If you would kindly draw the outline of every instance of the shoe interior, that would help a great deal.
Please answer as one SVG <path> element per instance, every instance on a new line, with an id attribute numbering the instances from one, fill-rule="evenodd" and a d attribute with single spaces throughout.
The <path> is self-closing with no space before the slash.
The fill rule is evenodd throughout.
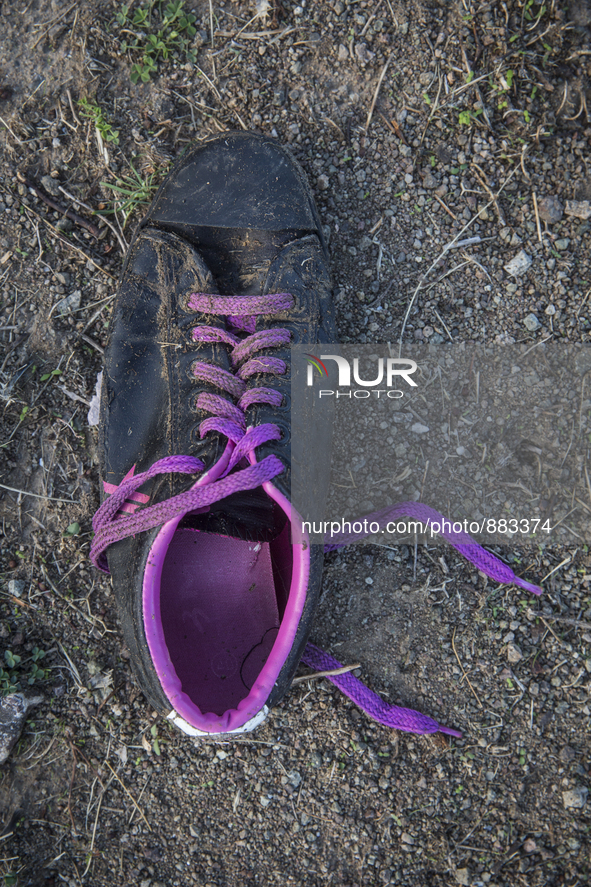
<path id="1" fill-rule="evenodd" d="M 288 599 L 292 577 L 292 548 L 289 521 L 276 539 L 269 542 L 248 541 L 185 527 L 176 530 L 170 542 L 163 564 L 160 585 L 160 615 L 167 650 L 183 691 L 202 714 L 213 713 L 220 716 L 237 706 L 250 692 L 273 648 Z"/>

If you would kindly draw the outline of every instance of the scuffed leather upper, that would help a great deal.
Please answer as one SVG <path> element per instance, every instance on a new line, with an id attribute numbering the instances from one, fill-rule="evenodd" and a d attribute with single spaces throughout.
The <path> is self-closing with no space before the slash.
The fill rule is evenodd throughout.
<path id="1" fill-rule="evenodd" d="M 112 317 L 110 339 L 105 354 L 100 426 L 102 480 L 116 486 L 134 466 L 137 474 L 167 455 L 197 455 L 209 469 L 220 457 L 227 443 L 223 435 L 212 431 L 201 441 L 198 425 L 211 414 L 195 410 L 195 401 L 202 390 L 232 397 L 195 377 L 191 366 L 198 360 L 231 370 L 227 345 L 194 343 L 190 333 L 196 325 L 224 326 L 227 319 L 188 310 L 188 298 L 192 292 L 228 293 L 228 287 L 240 281 L 248 286 L 233 295 L 289 292 L 294 298 L 294 307 L 285 313 L 257 318 L 256 330 L 278 327 L 290 329 L 293 344 L 336 341 L 330 275 L 318 217 L 301 170 L 276 143 L 255 137 L 253 153 L 249 134 L 238 134 L 236 142 L 245 155 L 260 156 L 262 142 L 266 153 L 275 159 L 277 169 L 291 169 L 289 180 L 290 201 L 265 204 L 266 232 L 225 227 L 218 241 L 216 228 L 203 227 L 208 212 L 193 201 L 187 181 L 180 190 L 174 177 L 190 168 L 197 174 L 200 145 L 178 164 L 155 200 L 129 251 Z M 154 706 L 164 713 L 171 710 L 151 662 L 143 625 L 142 582 L 148 555 L 157 530 L 116 542 L 107 553 L 125 638 L 140 685 Z M 285 360 L 288 370 L 282 377 L 265 373 L 248 378 L 248 387 L 272 387 L 283 394 L 283 405 L 277 408 L 257 403 L 246 410 L 247 426 L 274 422 L 282 431 L 282 439 L 257 447 L 257 460 L 275 452 L 286 468 L 273 484 L 290 500 L 291 460 L 290 431 L 290 352 L 287 346 L 259 352 Z M 277 510 L 261 489 L 227 498 L 197 518 L 201 529 L 249 538 L 270 538 L 279 530 Z M 313 545 L 307 601 L 294 644 L 268 702 L 273 705 L 288 688 L 307 640 L 321 584 L 322 551 Z M 142 487 L 152 504 L 188 489 L 196 478 L 185 475 L 163 475 Z M 169 223 L 162 206 L 176 214 L 174 201 L 182 195 L 182 220 Z M 215 185 L 218 202 L 224 194 L 223 182 Z M 246 209 L 232 218 L 248 221 Z M 271 194 L 282 195 L 279 180 Z M 263 186 L 269 169 L 260 169 Z M 210 162 L 214 143 L 206 145 Z M 250 200 L 257 191 L 251 181 Z M 293 205 L 299 193 L 300 207 Z"/>

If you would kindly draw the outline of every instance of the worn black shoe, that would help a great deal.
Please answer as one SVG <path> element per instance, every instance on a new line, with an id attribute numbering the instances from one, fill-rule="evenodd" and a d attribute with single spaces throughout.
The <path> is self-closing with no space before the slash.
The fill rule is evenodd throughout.
<path id="1" fill-rule="evenodd" d="M 257 726 L 289 687 L 307 640 L 320 588 L 323 556 L 320 546 L 310 546 L 290 502 L 290 344 L 335 342 L 328 256 L 312 195 L 300 166 L 273 140 L 246 133 L 230 133 L 191 148 L 168 176 L 139 228 L 125 263 L 105 357 L 100 424 L 101 469 L 105 498 L 94 520 L 93 562 L 112 576 L 124 635 L 139 684 L 153 706 L 190 735 L 240 733 Z"/>

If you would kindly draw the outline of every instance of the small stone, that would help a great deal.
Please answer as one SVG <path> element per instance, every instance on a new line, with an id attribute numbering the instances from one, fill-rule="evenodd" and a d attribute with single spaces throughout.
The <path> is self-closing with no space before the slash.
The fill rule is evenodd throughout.
<path id="1" fill-rule="evenodd" d="M 582 809 L 586 804 L 588 793 L 588 789 L 585 787 L 578 787 L 570 791 L 562 792 L 564 808 Z"/>
<path id="2" fill-rule="evenodd" d="M 408 174 L 405 174 L 404 180 L 407 185 L 409 185 L 413 183 L 413 177 L 410 173 L 406 173 Z"/>
<path id="3" fill-rule="evenodd" d="M 411 431 L 417 434 L 424 434 L 429 432 L 429 427 L 417 422 L 411 426 Z"/>
<path id="4" fill-rule="evenodd" d="M 42 696 L 27 698 L 21 693 L 13 693 L 0 699 L 0 765 L 5 762 L 21 733 L 29 709 L 39 704 L 44 700 Z"/>
<path id="5" fill-rule="evenodd" d="M 59 187 L 59 181 L 53 178 L 49 175 L 45 175 L 41 177 L 41 184 L 44 189 L 48 193 L 53 196 L 59 197 L 61 193 Z"/>
<path id="6" fill-rule="evenodd" d="M 538 848 L 534 839 L 528 838 L 523 845 L 523 849 L 525 853 L 530 854 L 534 852 Z"/>
<path id="7" fill-rule="evenodd" d="M 272 101 L 275 106 L 281 106 L 285 103 L 286 95 L 285 90 L 281 87 L 276 87 L 273 91 L 273 96 Z"/>
<path id="8" fill-rule="evenodd" d="M 556 313 L 556 309 L 554 305 L 550 304 L 545 310 L 545 314 L 549 316 L 554 316 Z"/>
<path id="9" fill-rule="evenodd" d="M 429 338 L 433 335 L 434 331 L 432 327 L 428 325 L 423 328 L 423 335 L 425 338 Z"/>
<path id="10" fill-rule="evenodd" d="M 516 663 L 520 661 L 523 657 L 522 653 L 518 646 L 513 643 L 509 643 L 507 647 L 507 658 L 510 663 Z"/>
<path id="11" fill-rule="evenodd" d="M 24 591 L 26 582 L 23 580 L 11 579 L 8 583 L 8 593 L 16 597 L 20 598 Z"/>
<path id="12" fill-rule="evenodd" d="M 591 201 L 587 200 L 583 201 L 576 201 L 567 201 L 565 209 L 567 215 L 570 215 L 580 219 L 586 220 L 591 218 Z"/>
<path id="13" fill-rule="evenodd" d="M 366 577 L 365 582 L 366 585 L 371 586 L 373 585 L 373 579 L 370 577 Z"/>
<path id="14" fill-rule="evenodd" d="M 433 176 L 431 172 L 427 172 L 423 178 L 423 187 L 427 189 L 435 189 L 438 184 L 437 179 Z"/>
<path id="15" fill-rule="evenodd" d="M 361 62 L 365 63 L 370 61 L 374 58 L 375 54 L 373 52 L 369 51 L 366 43 L 356 43 L 354 48 L 355 54 Z"/>
<path id="16" fill-rule="evenodd" d="M 260 804 L 265 808 L 269 806 L 271 802 L 269 798 L 262 796 L 260 798 Z"/>
<path id="17" fill-rule="evenodd" d="M 455 877 L 458 884 L 466 886 L 464 887 L 469 887 L 470 881 L 470 874 L 469 869 L 465 868 L 457 869 L 455 873 Z"/>
<path id="18" fill-rule="evenodd" d="M 57 222 L 55 227 L 60 231 L 67 233 L 71 231 L 73 227 L 73 224 L 71 220 L 65 217 L 61 217 Z M 95 270 L 93 265 L 91 268 Z"/>
<path id="19" fill-rule="evenodd" d="M 403 832 L 401 836 L 401 841 L 409 845 L 414 845 L 415 841 L 413 837 L 407 833 Z"/>
<path id="20" fill-rule="evenodd" d="M 564 212 L 564 207 L 561 201 L 557 197 L 549 196 L 541 199 L 538 203 L 538 212 L 541 220 L 550 224 L 560 221 Z"/>
<path id="21" fill-rule="evenodd" d="M 555 241 L 555 248 L 559 251 L 563 251 L 567 250 L 570 242 L 569 238 L 562 238 Z"/>
<path id="22" fill-rule="evenodd" d="M 339 45 L 338 56 L 338 60 L 341 61 L 346 61 L 349 57 L 349 53 L 346 47 L 342 44 Z"/>
<path id="23" fill-rule="evenodd" d="M 524 325 L 529 331 L 534 332 L 540 328 L 541 324 L 536 316 L 532 312 L 524 319 Z"/>
<path id="24" fill-rule="evenodd" d="M 57 303 L 56 310 L 56 316 L 62 316 L 76 310 L 80 307 L 81 299 L 82 295 L 80 290 L 76 290 L 68 296 L 62 299 Z"/>
<path id="25" fill-rule="evenodd" d="M 324 191 L 328 190 L 329 186 L 329 177 L 325 174 L 323 174 L 318 177 L 317 182 L 317 186 L 320 191 Z"/>
<path id="26" fill-rule="evenodd" d="M 575 752 L 570 746 L 566 745 L 562 749 L 559 755 L 560 759 L 563 763 L 568 763 L 572 762 L 575 758 Z"/>
<path id="27" fill-rule="evenodd" d="M 512 276 L 517 277 L 522 276 L 530 267 L 532 263 L 532 260 L 522 249 L 512 260 L 504 266 L 506 272 Z"/>

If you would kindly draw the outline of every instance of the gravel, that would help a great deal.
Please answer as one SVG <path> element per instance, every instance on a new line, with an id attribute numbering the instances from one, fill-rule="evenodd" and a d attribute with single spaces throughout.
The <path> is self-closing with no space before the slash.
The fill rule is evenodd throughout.
<path id="1" fill-rule="evenodd" d="M 288 143 L 311 181 L 330 243 L 340 338 L 358 344 L 472 342 L 533 347 L 545 339 L 582 346 L 590 341 L 590 223 L 583 210 L 572 205 L 591 200 L 588 158 L 591 131 L 582 92 L 588 74 L 582 3 L 570 11 L 549 3 L 538 21 L 515 0 L 466 9 L 469 4 L 335 2 L 213 5 L 213 51 L 209 3 L 195 4 L 197 67 L 174 51 L 151 82 L 134 85 L 113 6 L 93 0 L 77 8 L 59 0 L 47 8 L 5 9 L 0 40 L 0 194 L 1 484 L 41 498 L 0 489 L 0 632 L 3 648 L 21 657 L 15 672 L 30 693 L 44 695 L 3 769 L 0 803 L 4 831 L 2 873 L 20 885 L 56 884 L 232 887 L 243 885 L 510 885 L 585 884 L 590 880 L 589 733 L 591 722 L 591 560 L 585 540 L 571 537 L 564 544 L 492 549 L 545 588 L 539 600 L 490 582 L 443 545 L 351 548 L 327 555 L 323 596 L 312 640 L 347 663 L 361 662 L 361 677 L 388 701 L 413 707 L 463 731 L 461 741 L 394 733 L 368 720 L 325 681 L 298 683 L 256 734 L 226 743 L 192 743 L 156 716 L 135 685 L 117 623 L 110 584 L 87 564 L 92 514 L 98 503 L 97 435 L 87 422 L 124 252 L 111 228 L 65 196 L 60 186 L 94 210 L 112 208 L 113 192 L 102 185 L 130 172 L 130 161 L 145 179 L 162 176 L 170 160 L 197 137 L 245 126 Z M 100 151 L 93 125 L 76 111 L 81 95 L 96 101 L 120 138 Z M 99 239 L 27 190 L 23 177 L 100 227 Z M 139 209 L 123 231 L 128 241 L 142 214 Z M 476 239 L 454 251 L 446 248 L 453 240 Z"/>

